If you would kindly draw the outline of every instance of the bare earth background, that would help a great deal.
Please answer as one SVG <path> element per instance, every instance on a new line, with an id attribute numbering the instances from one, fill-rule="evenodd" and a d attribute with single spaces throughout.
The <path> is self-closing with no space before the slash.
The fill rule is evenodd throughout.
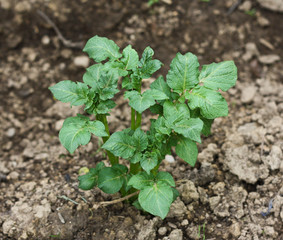
<path id="1" fill-rule="evenodd" d="M 283 83 L 283 37 L 283 4 L 282 0 L 259 0 L 245 1 L 228 16 L 228 11 L 238 0 L 203 2 L 199 0 L 164 0 L 149 9 L 145 0 L 72 0 L 0 0 L 0 189 L 0 239 L 61 239 L 154 240 L 211 239 L 231 239 L 252 240 L 283 239 Z M 95 211 L 91 209 L 94 203 L 119 198 L 118 194 L 112 196 L 103 194 L 97 189 L 86 192 L 78 190 L 77 172 L 82 166 L 94 167 L 97 162 L 105 159 L 97 138 L 71 155 L 60 145 L 58 134 L 64 119 L 81 112 L 81 108 L 72 108 L 53 99 L 47 87 L 61 80 L 81 80 L 86 67 L 92 64 L 79 48 L 71 48 L 62 43 L 52 27 L 38 14 L 38 10 L 44 12 L 61 31 L 65 38 L 74 42 L 85 42 L 94 35 L 104 36 L 114 40 L 122 48 L 131 43 L 140 54 L 148 44 L 155 50 L 155 57 L 164 62 L 164 67 L 156 76 L 167 73 L 171 61 L 177 52 L 185 53 L 189 51 L 197 55 L 201 64 L 233 59 L 238 67 L 239 79 L 236 86 L 225 95 L 230 109 L 229 117 L 218 119 L 214 122 L 211 136 L 204 139 L 199 148 L 199 161 L 195 168 L 191 168 L 172 153 L 175 158 L 173 163 L 164 162 L 162 168 L 172 173 L 178 182 L 177 187 L 181 195 L 173 204 L 168 217 L 164 220 L 140 212 L 127 203 L 116 204 Z M 117 95 L 118 105 L 109 118 L 111 131 L 120 130 L 130 125 L 129 110 L 122 97 Z M 144 113 L 143 129 L 147 129 L 150 115 Z M 266 212 L 270 204 L 270 212 L 264 217 L 260 212 Z M 147 80 L 144 87 L 149 85 Z"/>

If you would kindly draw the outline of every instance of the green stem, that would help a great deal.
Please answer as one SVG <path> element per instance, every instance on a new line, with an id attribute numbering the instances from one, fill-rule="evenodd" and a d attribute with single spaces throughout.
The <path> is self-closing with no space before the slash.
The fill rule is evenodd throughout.
<path id="1" fill-rule="evenodd" d="M 142 170 L 141 169 L 140 163 L 134 163 L 136 164 L 131 163 L 130 166 L 130 173 L 131 173 L 135 175 Z"/>
<path id="2" fill-rule="evenodd" d="M 136 112 L 136 122 L 135 129 L 139 128 L 141 125 L 141 120 L 142 114 L 137 112 Z"/>
<path id="3" fill-rule="evenodd" d="M 106 133 L 107 131 L 108 136 L 104 137 L 102 137 L 104 143 L 110 138 L 110 134 L 108 124 L 107 119 L 105 114 L 100 114 L 98 115 L 97 116 L 97 120 L 101 121 L 104 124 L 105 128 Z M 111 152 L 107 151 L 106 151 L 110 162 L 112 166 L 119 163 L 119 158 L 113 155 Z"/>
<path id="4" fill-rule="evenodd" d="M 142 114 L 137 112 L 136 113 L 136 122 L 135 129 L 139 128 L 141 125 L 141 120 Z M 138 92 L 141 93 L 141 83 L 138 89 Z"/>
<path id="5" fill-rule="evenodd" d="M 131 110 L 131 129 L 134 130 L 135 130 L 135 123 L 136 119 L 135 121 L 135 115 L 136 113 L 134 109 L 132 107 Z"/>

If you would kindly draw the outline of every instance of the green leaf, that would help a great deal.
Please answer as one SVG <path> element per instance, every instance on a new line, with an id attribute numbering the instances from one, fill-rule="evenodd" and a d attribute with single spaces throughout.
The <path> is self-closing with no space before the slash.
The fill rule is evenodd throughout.
<path id="1" fill-rule="evenodd" d="M 88 53 L 89 57 L 93 59 L 94 61 L 99 62 L 106 60 L 108 58 L 112 60 L 116 60 L 122 56 L 119 52 L 119 47 L 114 43 L 115 42 L 104 37 L 100 37 L 96 35 L 97 36 L 95 36 L 88 40 L 83 50 L 83 51 Z"/>
<path id="2" fill-rule="evenodd" d="M 150 78 L 152 75 L 154 73 L 160 69 L 163 64 L 160 61 L 156 59 L 154 60 L 152 60 L 145 63 L 142 67 L 140 71 L 141 71 L 141 78 L 146 79 L 146 78 Z"/>
<path id="3" fill-rule="evenodd" d="M 155 104 L 155 100 L 163 100 L 169 98 L 162 92 L 157 90 L 151 89 L 150 89 L 141 94 L 134 90 L 135 91 L 130 91 L 126 92 L 124 96 L 125 96 L 126 100 L 128 97 L 129 101 L 129 105 L 133 108 L 140 113 L 141 113 L 147 109 Z"/>
<path id="4" fill-rule="evenodd" d="M 155 81 L 151 83 L 150 88 L 153 89 L 158 90 L 164 93 L 170 98 L 171 96 L 171 90 L 167 83 L 165 81 L 163 77 L 164 76 L 159 76 L 161 77 L 158 77 Z"/>
<path id="5" fill-rule="evenodd" d="M 146 90 L 143 94 L 143 96 L 149 96 L 147 97 L 151 96 L 153 99 L 158 101 L 163 100 L 169 99 L 169 98 L 166 94 L 159 90 L 155 89 L 150 89 Z"/>
<path id="6" fill-rule="evenodd" d="M 163 108 L 161 104 L 156 104 L 150 107 L 150 111 L 154 114 L 157 114 L 162 115 L 163 113 Z"/>
<path id="7" fill-rule="evenodd" d="M 133 157 L 129 159 L 131 163 L 133 163 L 134 164 L 139 162 L 142 158 L 142 153 L 138 152 L 136 152 Z"/>
<path id="8" fill-rule="evenodd" d="M 154 151 L 152 152 L 147 152 L 142 156 L 144 157 L 140 160 L 140 164 L 143 169 L 149 174 L 150 174 L 150 172 L 156 165 L 157 167 L 158 161 L 158 156 L 156 152 Z"/>
<path id="9" fill-rule="evenodd" d="M 206 136 L 209 136 L 211 133 L 211 127 L 214 120 L 212 119 L 201 118 L 201 119 L 203 122 L 203 128 L 201 133 Z"/>
<path id="10" fill-rule="evenodd" d="M 85 75 L 84 73 L 83 78 L 83 82 L 90 86 L 90 87 L 97 88 L 98 82 L 100 78 L 100 77 L 105 70 L 105 69 L 104 65 L 100 64 L 95 64 L 86 69 Z"/>
<path id="11" fill-rule="evenodd" d="M 116 156 L 118 156 L 127 159 L 133 156 L 136 150 L 135 144 L 132 139 L 132 137 L 127 134 L 123 131 L 119 132 L 114 132 L 102 147 L 103 148 L 109 151 L 115 155 Z"/>
<path id="12" fill-rule="evenodd" d="M 122 88 L 129 90 L 133 89 L 133 85 L 130 78 L 129 77 L 125 77 L 124 79 L 123 77 L 122 84 Z"/>
<path id="13" fill-rule="evenodd" d="M 197 108 L 193 110 L 191 108 L 190 113 L 192 118 L 200 118 L 203 122 L 203 128 L 201 132 L 202 134 L 206 136 L 210 135 L 211 131 L 211 127 L 214 120 L 215 119 L 207 119 L 201 116 L 200 111 L 200 110 L 201 109 Z"/>
<path id="14" fill-rule="evenodd" d="M 134 49 L 133 50 L 131 45 L 128 45 L 123 51 L 123 58 L 121 60 L 124 64 L 124 69 L 129 70 L 135 69 L 138 65 L 139 61 L 139 57 L 137 52 Z"/>
<path id="15" fill-rule="evenodd" d="M 110 109 L 114 108 L 116 105 L 114 101 L 112 100 L 108 100 L 104 101 L 99 101 L 101 102 L 97 105 L 96 110 L 95 108 L 97 114 L 106 114 L 110 112 Z"/>
<path id="16" fill-rule="evenodd" d="M 98 175 L 98 187 L 104 192 L 109 194 L 113 194 L 119 191 L 123 185 L 124 183 L 126 174 L 128 170 L 124 165 L 117 164 L 110 167 L 106 167 L 101 170 Z"/>
<path id="17" fill-rule="evenodd" d="M 162 64 L 159 60 L 152 60 L 152 56 L 154 55 L 154 51 L 149 47 L 147 47 L 144 51 L 142 55 L 142 57 L 139 63 L 140 71 L 140 76 L 142 79 L 151 77 L 152 74 L 161 68 Z"/>
<path id="18" fill-rule="evenodd" d="M 168 122 L 172 125 L 176 124 L 175 123 L 175 122 L 180 121 L 184 119 L 189 119 L 190 117 L 190 112 L 188 107 L 186 104 L 178 103 L 174 104 L 170 101 L 165 101 L 163 106 L 163 110 L 164 116 Z"/>
<path id="19" fill-rule="evenodd" d="M 187 53 L 184 55 L 177 53 L 176 57 L 173 59 L 170 65 L 170 69 L 166 77 L 168 86 L 178 93 L 181 93 L 194 87 L 198 83 L 199 69 L 198 71 L 199 63 L 197 57 L 191 53 Z"/>
<path id="20" fill-rule="evenodd" d="M 134 175 L 131 177 L 129 182 L 128 183 L 129 186 L 131 186 L 136 189 L 140 190 L 145 187 L 148 186 L 153 185 L 154 181 L 153 175 L 151 173 L 150 175 L 145 172 L 139 172 L 138 174 Z"/>
<path id="21" fill-rule="evenodd" d="M 189 100 L 188 103 L 189 107 L 192 109 L 200 108 L 200 112 L 203 117 L 209 119 L 213 119 L 218 117 L 227 116 L 228 114 L 228 106 L 226 101 L 219 92 L 203 87 L 198 87 L 194 89 L 193 89 L 191 93 L 187 92 L 185 96 Z"/>
<path id="22" fill-rule="evenodd" d="M 197 146 L 195 142 L 187 138 L 181 137 L 179 142 L 177 146 L 176 147 L 176 153 L 179 157 L 192 166 L 194 166 L 197 160 L 198 152 Z"/>
<path id="23" fill-rule="evenodd" d="M 170 135 L 172 131 L 171 128 L 170 128 L 166 125 L 166 121 L 164 117 L 160 117 L 155 121 L 154 126 L 155 130 L 159 133 L 166 135 L 170 136 L 168 135 Z"/>
<path id="24" fill-rule="evenodd" d="M 169 186 L 175 187 L 175 182 L 171 174 L 167 172 L 161 172 L 163 171 L 159 172 L 158 173 L 156 177 L 157 182 L 162 182 L 168 185 Z"/>
<path id="25" fill-rule="evenodd" d="M 152 56 L 154 55 L 154 52 L 152 48 L 148 46 L 149 47 L 146 47 L 142 55 L 142 57 L 140 61 L 138 66 L 141 67 L 147 62 L 151 60 L 152 60 Z"/>
<path id="26" fill-rule="evenodd" d="M 203 128 L 203 123 L 201 119 L 199 118 L 191 118 L 189 119 L 185 119 L 178 122 L 173 125 L 172 126 L 173 130 L 180 134 L 181 134 L 185 137 L 190 139 L 194 141 L 201 142 L 201 137 L 200 139 L 201 132 Z"/>
<path id="27" fill-rule="evenodd" d="M 230 88 L 235 85 L 237 78 L 237 68 L 234 63 L 233 61 L 225 61 L 223 62 L 217 63 L 213 63 L 208 65 L 204 65 L 200 73 L 199 78 L 200 83 L 203 83 L 205 87 L 212 89 L 217 90 L 220 88 L 222 91 L 226 91 Z"/>
<path id="28" fill-rule="evenodd" d="M 144 210 L 156 216 L 160 216 L 163 220 L 166 217 L 170 209 L 170 206 L 173 200 L 173 192 L 170 186 L 162 184 L 163 183 L 157 183 L 152 186 L 148 186 L 144 188 L 140 191 L 138 199 L 141 206 Z"/>
<path id="29" fill-rule="evenodd" d="M 58 83 L 51 87 L 49 87 L 49 89 L 53 94 L 55 98 L 64 103 L 69 102 L 71 103 L 71 105 L 77 106 L 85 104 L 88 100 L 88 96 L 89 90 L 86 84 L 79 82 L 73 82 L 69 80 L 65 80 Z"/>
<path id="30" fill-rule="evenodd" d="M 147 136 L 144 131 L 143 131 L 139 128 L 137 128 L 134 133 L 132 137 L 133 137 L 134 145 L 136 147 L 136 151 L 139 152 L 141 152 L 147 148 L 148 142 Z"/>
<path id="31" fill-rule="evenodd" d="M 175 188 L 171 188 L 173 193 L 173 201 L 171 202 L 174 202 L 180 194 L 179 193 L 177 189 Z"/>
<path id="32" fill-rule="evenodd" d="M 102 162 L 101 162 L 97 164 L 95 168 L 91 168 L 89 172 L 86 174 L 78 177 L 79 183 L 79 188 L 83 190 L 89 190 L 96 186 L 97 186 L 98 175 L 99 171 L 105 167 L 104 163 Z"/>
<path id="33" fill-rule="evenodd" d="M 88 118 L 84 116 L 80 115 L 76 117 L 70 117 L 65 120 L 63 124 L 63 126 L 59 133 L 59 137 L 60 141 L 65 148 L 71 153 L 73 153 L 79 145 L 85 145 L 89 142 L 91 137 L 91 133 L 92 133 L 99 137 L 108 136 L 108 135 L 105 130 L 104 124 L 102 122 L 98 121 L 89 121 L 89 118 Z"/>
<path id="34" fill-rule="evenodd" d="M 120 76 L 124 76 L 123 77 L 128 75 L 128 71 L 124 69 L 125 66 L 123 62 L 111 61 L 109 61 L 104 64 L 104 65 L 108 71 L 117 73 L 119 77 Z"/>

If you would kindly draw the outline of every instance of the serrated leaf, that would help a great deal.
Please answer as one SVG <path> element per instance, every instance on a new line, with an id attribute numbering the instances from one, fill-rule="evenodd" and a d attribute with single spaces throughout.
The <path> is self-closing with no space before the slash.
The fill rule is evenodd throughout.
<path id="1" fill-rule="evenodd" d="M 97 186 L 98 175 L 99 171 L 105 167 L 104 163 L 102 162 L 101 162 L 97 164 L 95 168 L 91 168 L 89 172 L 84 175 L 82 175 L 78 177 L 79 183 L 79 188 L 83 190 L 89 190 L 96 186 Z"/>
<path id="2" fill-rule="evenodd" d="M 153 114 L 157 114 L 162 115 L 163 113 L 163 108 L 161 104 L 156 104 L 154 105 L 149 108 L 150 110 Z"/>
<path id="3" fill-rule="evenodd" d="M 163 100 L 169 99 L 169 98 L 166 94 L 159 90 L 155 89 L 150 89 L 146 90 L 143 94 L 143 96 L 149 96 L 147 97 L 151 96 L 153 99 L 158 101 Z"/>
<path id="4" fill-rule="evenodd" d="M 130 78 L 129 77 L 125 77 L 124 79 L 123 77 L 122 84 L 122 88 L 129 90 L 132 90 L 133 89 L 133 85 Z"/>
<path id="5" fill-rule="evenodd" d="M 145 48 L 143 53 L 142 56 L 142 57 L 139 63 L 139 67 L 141 67 L 147 62 L 151 60 L 153 55 L 154 55 L 154 52 L 152 48 L 148 46 L 148 47 Z"/>
<path id="6" fill-rule="evenodd" d="M 138 92 L 134 90 L 135 91 L 129 91 L 124 94 L 124 95 L 127 100 L 128 97 L 129 101 L 129 105 L 133 108 L 140 113 L 141 113 L 151 106 L 155 104 L 155 100 L 153 98 L 149 97 L 146 96 L 146 97 L 143 96 Z"/>
<path id="7" fill-rule="evenodd" d="M 141 206 L 144 210 L 152 214 L 153 215 L 161 217 L 163 219 L 166 217 L 170 209 L 170 206 L 173 200 L 173 192 L 170 186 L 162 184 L 157 183 L 152 186 L 148 186 L 144 188 L 140 191 L 138 199 Z"/>
<path id="8" fill-rule="evenodd" d="M 162 64 L 159 60 L 155 59 L 153 60 L 147 61 L 142 67 L 140 70 L 141 74 L 141 78 L 146 79 L 151 77 L 153 73 L 154 73 L 160 69 L 162 65 Z"/>
<path id="9" fill-rule="evenodd" d="M 107 136 L 109 135 L 105 132 L 105 128 L 103 123 L 99 121 L 89 121 L 89 118 L 88 118 L 84 116 L 79 116 L 75 117 L 70 117 L 65 120 L 63 124 L 63 126 L 59 133 L 59 137 L 60 141 L 65 148 L 71 153 L 73 153 L 79 145 L 85 145 L 89 142 L 91 137 L 91 133 L 92 133 L 100 137 Z"/>
<path id="10" fill-rule="evenodd" d="M 175 182 L 171 174 L 167 172 L 161 172 L 163 171 L 159 172 L 158 173 L 156 177 L 156 181 L 158 182 L 168 184 L 166 185 L 171 186 L 175 187 Z"/>
<path id="11" fill-rule="evenodd" d="M 187 138 L 183 137 L 181 137 L 179 142 L 176 147 L 176 153 L 179 157 L 192 166 L 194 166 L 197 160 L 198 152 L 197 146 L 195 142 Z"/>
<path id="12" fill-rule="evenodd" d="M 164 116 L 169 123 L 169 124 L 173 125 L 176 123 L 174 122 L 180 121 L 184 119 L 189 119 L 190 117 L 190 112 L 188 107 L 186 104 L 178 103 L 174 104 L 170 101 L 165 101 L 163 105 L 163 112 Z"/>
<path id="13" fill-rule="evenodd" d="M 127 174 L 127 169 L 124 165 L 117 164 L 111 167 L 106 167 L 101 170 L 98 175 L 98 187 L 104 192 L 109 194 L 113 194 L 119 191 L 123 185 L 125 180 L 126 172 Z"/>
<path id="14" fill-rule="evenodd" d="M 95 110 L 97 114 L 106 114 L 110 112 L 110 109 L 114 108 L 116 105 L 114 101 L 112 100 L 107 100 L 105 101 L 100 101 L 100 103 L 96 106 Z"/>
<path id="15" fill-rule="evenodd" d="M 72 105 L 77 106 L 85 104 L 88 100 L 88 96 L 89 90 L 86 84 L 79 82 L 73 82 L 69 80 L 65 80 L 58 83 L 51 87 L 49 87 L 49 90 L 53 93 L 54 97 L 60 101 L 65 103 L 70 102 L 72 107 Z"/>
<path id="16" fill-rule="evenodd" d="M 148 152 L 146 153 L 145 153 L 140 161 L 140 164 L 143 169 L 149 174 L 150 174 L 150 172 L 156 165 L 157 167 L 158 161 L 158 157 L 156 152 Z"/>
<path id="17" fill-rule="evenodd" d="M 131 186 L 136 189 L 140 190 L 145 187 L 148 186 L 152 185 L 154 183 L 154 179 L 151 173 L 150 175 L 145 172 L 139 172 L 139 173 L 131 177 L 128 183 L 129 186 Z"/>
<path id="18" fill-rule="evenodd" d="M 201 119 L 203 122 L 203 128 L 201 133 L 206 136 L 209 136 L 211 133 L 211 127 L 214 120 L 215 119 L 209 119 L 201 118 Z"/>
<path id="19" fill-rule="evenodd" d="M 141 94 L 139 92 L 135 91 L 126 92 L 124 96 L 125 96 L 126 100 L 128 97 L 129 101 L 129 105 L 133 108 L 140 113 L 141 113 L 147 109 L 155 104 L 155 100 L 162 100 L 168 98 L 165 94 L 160 91 L 151 89 L 150 89 Z"/>
<path id="20" fill-rule="evenodd" d="M 168 135 L 168 137 L 171 133 L 172 131 L 173 130 L 166 125 L 166 121 L 164 117 L 160 117 L 155 121 L 154 126 L 155 130 L 159 133 L 166 135 Z"/>
<path id="21" fill-rule="evenodd" d="M 184 119 L 178 122 L 177 122 L 173 125 L 172 126 L 173 130 L 178 133 L 183 135 L 185 137 L 190 139 L 194 141 L 201 142 L 201 137 L 200 139 L 201 132 L 203 128 L 203 123 L 201 119 L 199 118 L 192 118 L 188 119 Z"/>
<path id="22" fill-rule="evenodd" d="M 114 43 L 115 42 L 104 37 L 100 37 L 96 35 L 97 36 L 95 36 L 88 40 L 83 50 L 85 52 L 87 52 L 90 58 L 94 59 L 94 61 L 99 62 L 106 60 L 108 58 L 114 60 L 119 58 L 122 56 L 119 51 L 119 47 Z"/>
<path id="23" fill-rule="evenodd" d="M 170 98 L 171 96 L 171 90 L 167 83 L 165 81 L 163 77 L 164 76 L 159 76 L 161 77 L 158 77 L 155 81 L 151 83 L 150 87 L 151 89 L 155 89 L 160 91 L 164 93 Z"/>
<path id="24" fill-rule="evenodd" d="M 128 75 L 128 71 L 123 68 L 125 67 L 124 63 L 115 61 L 109 61 L 104 64 L 104 65 L 106 69 L 110 72 L 114 72 L 115 73 L 119 75 L 117 76 L 123 76 L 123 77 Z"/>
<path id="25" fill-rule="evenodd" d="M 148 142 L 147 136 L 144 131 L 143 131 L 139 128 L 137 128 L 134 133 L 132 137 L 137 152 L 141 152 L 147 148 Z"/>
<path id="26" fill-rule="evenodd" d="M 116 156 L 118 156 L 127 159 L 133 156 L 136 150 L 136 148 L 133 141 L 132 142 L 132 137 L 122 131 L 123 132 L 116 132 L 110 136 L 110 137 L 102 147 L 103 148 L 109 151 L 115 155 Z"/>
<path id="27" fill-rule="evenodd" d="M 200 73 L 199 78 L 200 83 L 203 83 L 205 87 L 216 90 L 221 89 L 222 91 L 226 91 L 230 88 L 235 85 L 237 78 L 237 68 L 234 63 L 233 61 L 225 61 L 223 62 L 218 63 L 214 63 L 207 65 L 203 65 L 202 69 Z"/>
<path id="28" fill-rule="evenodd" d="M 152 74 L 161 68 L 162 64 L 159 60 L 152 60 L 152 56 L 154 55 L 154 51 L 148 46 L 144 51 L 142 55 L 142 57 L 139 63 L 140 70 L 139 68 L 139 74 L 142 79 L 151 77 Z"/>
<path id="29" fill-rule="evenodd" d="M 200 114 L 200 110 L 201 109 L 197 108 L 193 110 L 191 109 L 190 111 L 192 119 L 193 118 L 200 118 L 203 122 L 203 128 L 201 132 L 202 134 L 206 136 L 210 135 L 211 131 L 211 127 L 214 120 L 215 119 L 207 119 L 201 116 L 203 115 Z"/>
<path id="30" fill-rule="evenodd" d="M 129 159 L 131 163 L 133 163 L 134 164 L 139 162 L 142 158 L 142 153 L 138 152 L 136 152 L 133 157 Z"/>
<path id="31" fill-rule="evenodd" d="M 134 49 L 133 50 L 131 45 L 128 45 L 123 51 L 123 58 L 121 60 L 124 64 L 124 69 L 129 70 L 135 69 L 138 65 L 139 61 L 139 57 L 137 52 Z"/>
<path id="32" fill-rule="evenodd" d="M 219 92 L 203 87 L 199 87 L 194 89 L 193 89 L 191 93 L 187 92 L 185 96 L 189 100 L 188 103 L 189 107 L 192 109 L 200 108 L 200 112 L 203 117 L 209 119 L 213 119 L 218 117 L 227 116 L 228 114 L 228 106 L 226 101 Z"/>
<path id="33" fill-rule="evenodd" d="M 184 55 L 177 53 L 176 57 L 173 59 L 170 65 L 170 69 L 166 77 L 168 86 L 178 93 L 181 93 L 194 87 L 198 83 L 199 69 L 198 71 L 199 63 L 197 57 L 191 53 L 187 53 Z"/>
<path id="34" fill-rule="evenodd" d="M 180 194 L 179 193 L 177 189 L 175 188 L 171 188 L 173 193 L 173 201 L 171 202 L 174 202 Z"/>
<path id="35" fill-rule="evenodd" d="M 104 65 L 100 64 L 95 64 L 86 69 L 85 75 L 84 73 L 83 78 L 83 82 L 89 85 L 90 87 L 97 88 L 98 82 L 102 73 L 106 70 L 105 69 Z"/>

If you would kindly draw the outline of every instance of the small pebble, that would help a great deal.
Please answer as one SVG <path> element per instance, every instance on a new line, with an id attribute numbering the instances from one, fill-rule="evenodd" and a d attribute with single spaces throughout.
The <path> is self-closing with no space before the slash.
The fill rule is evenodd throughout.
<path id="1" fill-rule="evenodd" d="M 158 229 L 158 233 L 162 236 L 166 234 L 167 230 L 167 228 L 165 227 L 161 227 Z"/>
<path id="2" fill-rule="evenodd" d="M 43 45 L 48 45 L 50 42 L 50 38 L 46 35 L 44 35 L 41 40 L 41 41 Z"/>
<path id="3" fill-rule="evenodd" d="M 166 155 L 165 157 L 165 161 L 168 161 L 166 162 L 171 163 L 175 162 L 175 160 L 173 156 L 171 155 Z"/>
<path id="4" fill-rule="evenodd" d="M 74 58 L 74 62 L 75 66 L 80 67 L 87 68 L 89 65 L 89 58 L 86 56 L 78 56 Z"/>
<path id="5" fill-rule="evenodd" d="M 16 129 L 14 128 L 9 128 L 6 132 L 6 136 L 10 138 L 11 138 L 15 135 L 16 131 Z"/>

